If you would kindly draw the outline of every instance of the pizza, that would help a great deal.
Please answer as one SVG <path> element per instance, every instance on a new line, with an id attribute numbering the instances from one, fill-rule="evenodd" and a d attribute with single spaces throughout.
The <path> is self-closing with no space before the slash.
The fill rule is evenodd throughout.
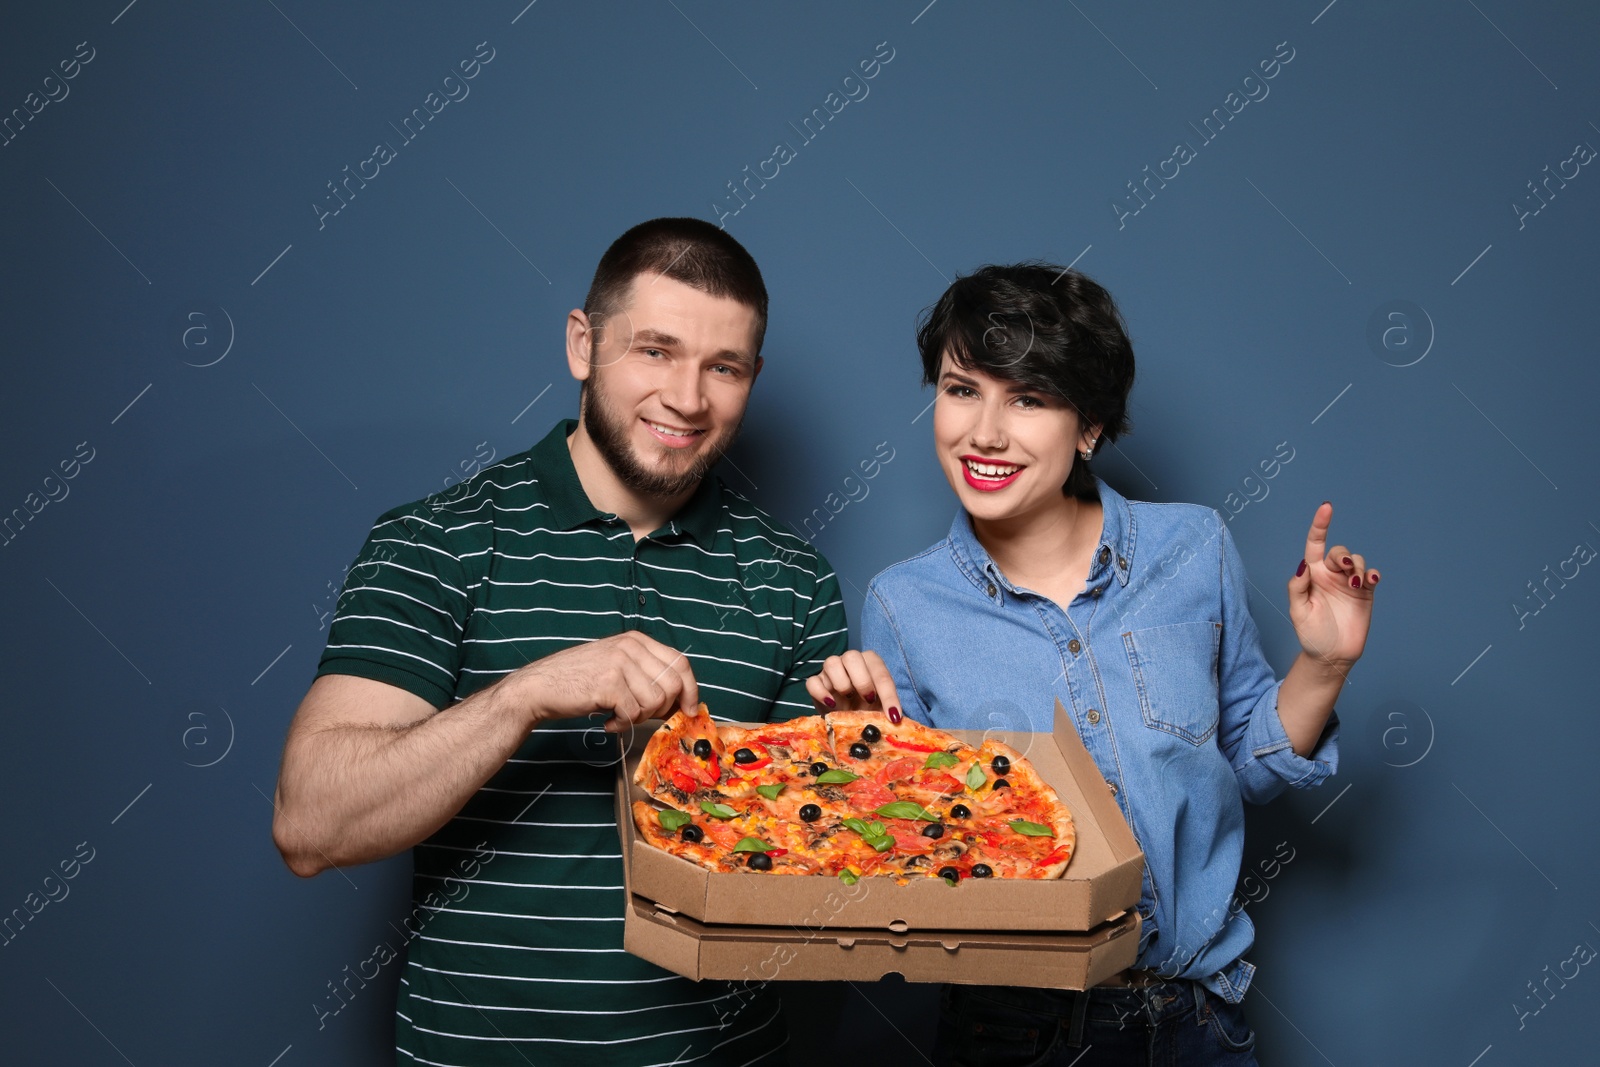
<path id="1" fill-rule="evenodd" d="M 652 801 L 635 800 L 631 810 L 638 835 L 650 844 L 716 872 L 831 876 L 852 883 L 862 877 L 939 877 L 954 885 L 967 878 L 1060 878 L 1074 851 L 1075 831 L 1070 811 L 1021 753 L 992 738 L 975 747 L 947 733 L 906 718 L 896 723 L 878 712 L 834 712 L 754 727 L 716 723 L 702 703 L 693 716 L 679 710 L 650 736 L 633 777 Z"/>

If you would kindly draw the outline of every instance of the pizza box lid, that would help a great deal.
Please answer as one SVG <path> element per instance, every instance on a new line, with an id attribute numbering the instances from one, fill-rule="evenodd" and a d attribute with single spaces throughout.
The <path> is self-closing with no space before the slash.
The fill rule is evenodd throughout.
<path id="1" fill-rule="evenodd" d="M 710 924 L 847 927 L 898 932 L 930 930 L 1088 931 L 1136 907 L 1140 897 L 1144 858 L 1109 788 L 1057 700 L 1053 733 L 949 731 L 976 746 L 985 736 L 996 737 L 1025 754 L 1043 779 L 1055 788 L 1073 816 L 1077 849 L 1061 880 L 965 879 L 955 888 L 938 878 L 915 878 L 902 887 L 889 878 L 863 878 L 858 884 L 869 891 L 846 895 L 836 878 L 712 872 L 637 838 L 631 812 L 632 801 L 649 797 L 632 779 L 649 734 L 661 724 L 657 720 L 636 727 L 626 745 L 616 784 L 617 817 L 631 892 L 653 901 L 660 910 Z"/>
<path id="2" fill-rule="evenodd" d="M 932 930 L 898 934 L 883 930 L 817 929 L 768 925 L 709 925 L 663 910 L 646 898 L 630 895 L 625 921 L 624 947 L 631 953 L 690 979 L 743 981 L 748 989 L 769 981 L 874 981 L 894 973 L 909 981 L 1084 989 L 1132 966 L 1136 960 L 1141 922 L 1136 910 L 1087 932 L 1070 934 Z"/>

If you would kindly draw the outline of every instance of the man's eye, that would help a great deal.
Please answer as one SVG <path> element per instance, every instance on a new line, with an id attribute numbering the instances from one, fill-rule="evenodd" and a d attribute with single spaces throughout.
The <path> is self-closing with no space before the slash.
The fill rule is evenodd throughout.
<path id="1" fill-rule="evenodd" d="M 662 350 L 654 348 L 646 348 L 644 351 L 646 355 L 651 357 L 664 356 L 665 354 Z"/>

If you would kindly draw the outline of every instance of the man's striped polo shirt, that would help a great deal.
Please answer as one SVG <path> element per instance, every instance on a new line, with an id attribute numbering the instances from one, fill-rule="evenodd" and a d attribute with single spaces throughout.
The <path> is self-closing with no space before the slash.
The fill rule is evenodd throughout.
<path id="1" fill-rule="evenodd" d="M 577 644 L 636 629 L 685 654 L 704 700 L 719 719 L 767 722 L 813 711 L 803 681 L 847 646 L 847 624 L 836 578 L 821 554 L 711 476 L 670 522 L 637 544 L 627 523 L 592 506 L 578 480 L 565 440 L 577 424 L 565 419 L 535 446 L 447 491 L 380 516 L 347 579 L 318 673 L 356 675 L 398 686 L 444 709 L 530 662 Z M 444 827 L 414 849 L 414 910 L 409 922 L 395 1029 L 401 1064 L 747 1064 L 775 1054 L 786 1038 L 776 997 L 743 983 L 691 982 L 628 954 L 622 948 L 624 892 L 612 790 L 619 747 L 598 716 L 541 726 Z"/>

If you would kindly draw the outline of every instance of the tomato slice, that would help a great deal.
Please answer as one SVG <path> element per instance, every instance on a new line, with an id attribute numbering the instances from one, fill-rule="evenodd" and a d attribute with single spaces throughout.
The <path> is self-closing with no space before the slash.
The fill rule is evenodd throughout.
<path id="1" fill-rule="evenodd" d="M 1068 856 L 1070 852 L 1069 848 L 1063 846 L 1053 851 L 1035 864 L 1035 869 L 1047 867 L 1060 862 Z"/>

